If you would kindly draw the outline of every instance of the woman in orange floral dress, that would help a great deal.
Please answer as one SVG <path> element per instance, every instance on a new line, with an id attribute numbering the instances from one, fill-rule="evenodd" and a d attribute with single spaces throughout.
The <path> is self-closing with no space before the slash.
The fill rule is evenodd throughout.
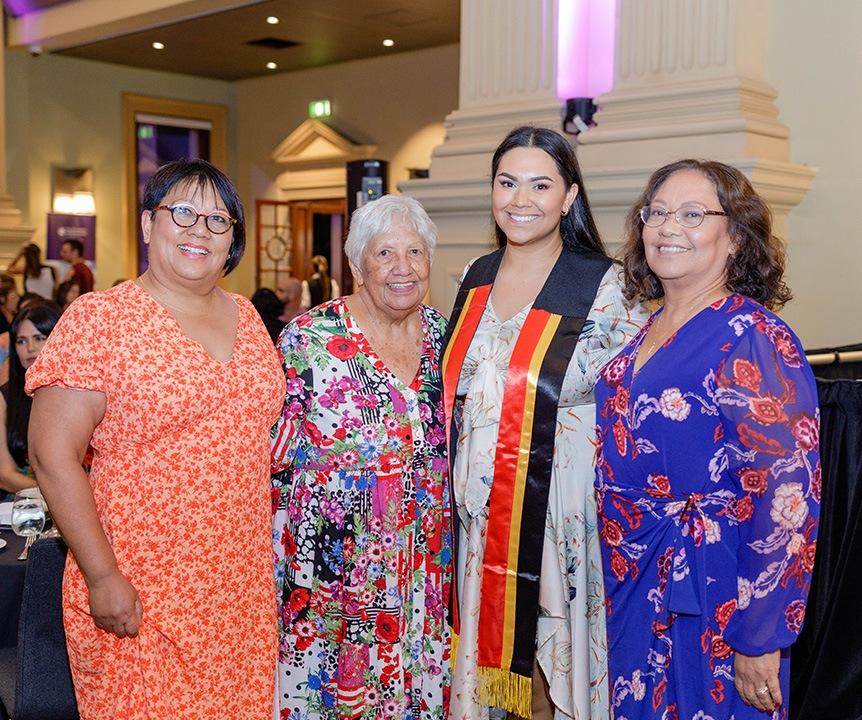
<path id="1" fill-rule="evenodd" d="M 280 411 L 285 381 L 273 346 L 251 303 L 216 287 L 219 278 L 237 266 L 246 242 L 240 198 L 226 176 L 203 160 L 173 162 L 156 171 L 145 190 L 141 220 L 150 268 L 137 280 L 79 298 L 65 313 L 27 377 L 27 390 L 34 394 L 30 439 L 31 457 L 45 498 L 71 552 L 64 582 L 64 617 L 74 682 L 82 720 L 240 718 L 247 720 L 271 719 L 277 630 L 270 545 L 269 429 Z M 89 444 L 95 453 L 89 479 L 80 464 Z"/>

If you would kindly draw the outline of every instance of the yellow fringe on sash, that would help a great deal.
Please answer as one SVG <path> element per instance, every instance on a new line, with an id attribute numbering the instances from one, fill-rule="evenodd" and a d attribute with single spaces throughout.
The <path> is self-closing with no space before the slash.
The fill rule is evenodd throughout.
<path id="1" fill-rule="evenodd" d="M 485 667 L 479 666 L 478 671 L 478 699 L 480 704 L 503 709 L 522 718 L 530 718 L 532 713 L 532 677 L 527 677 L 501 668 Z"/>
<path id="2" fill-rule="evenodd" d="M 455 670 L 458 649 L 459 641 L 459 636 L 450 626 L 450 664 L 453 671 Z"/>

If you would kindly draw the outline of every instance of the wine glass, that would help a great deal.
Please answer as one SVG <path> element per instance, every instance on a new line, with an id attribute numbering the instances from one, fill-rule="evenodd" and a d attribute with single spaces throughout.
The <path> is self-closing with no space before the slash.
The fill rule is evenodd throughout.
<path id="1" fill-rule="evenodd" d="M 46 510 L 44 501 L 38 488 L 27 488 L 17 492 L 13 501 L 11 523 L 13 532 L 17 535 L 30 538 L 39 535 L 44 528 L 46 517 Z"/>

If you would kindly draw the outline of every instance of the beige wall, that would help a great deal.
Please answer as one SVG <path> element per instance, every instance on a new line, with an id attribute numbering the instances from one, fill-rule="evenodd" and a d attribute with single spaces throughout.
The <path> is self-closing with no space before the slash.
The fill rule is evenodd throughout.
<path id="1" fill-rule="evenodd" d="M 102 289 L 125 273 L 124 227 L 122 214 L 123 172 L 121 96 L 124 92 L 227 105 L 229 117 L 229 167 L 252 220 L 255 198 L 277 197 L 274 181 L 280 170 L 269 158 L 277 145 L 306 118 L 308 101 L 324 97 L 333 100 L 333 116 L 328 122 L 355 141 L 379 146 L 377 156 L 390 161 L 390 186 L 407 177 L 407 166 L 428 167 L 431 149 L 443 141 L 443 117 L 458 105 L 458 46 L 454 45 L 233 83 L 142 70 L 52 55 L 35 58 L 18 51 L 7 51 L 7 154 L 9 190 L 26 221 L 37 229 L 35 241 L 44 244 L 50 197 L 50 165 L 88 166 L 94 169 L 97 216 L 97 285 Z M 249 244 L 246 257 L 228 281 L 230 288 L 250 295 L 254 288 L 254 223 L 249 225 Z"/>
<path id="2" fill-rule="evenodd" d="M 229 158 L 235 158 L 233 132 L 235 125 L 234 86 L 230 83 L 170 73 L 162 73 L 48 54 L 34 58 L 20 51 L 7 51 L 7 168 L 9 191 L 27 223 L 36 228 L 35 241 L 44 246 L 47 213 L 50 208 L 50 165 L 93 167 L 94 173 L 95 199 L 97 214 L 96 286 L 103 289 L 127 272 L 122 209 L 123 196 L 122 93 L 126 92 L 224 105 L 229 109 Z"/>
<path id="3" fill-rule="evenodd" d="M 271 159 L 271 154 L 281 141 L 307 118 L 307 105 L 312 100 L 326 98 L 332 100 L 332 117 L 324 121 L 356 143 L 378 145 L 377 157 L 389 161 L 389 185 L 393 192 L 398 181 L 408 178 L 407 167 L 428 167 L 432 149 L 443 141 L 444 133 L 442 121 L 458 104 L 458 45 L 452 45 L 236 82 L 237 124 L 237 184 L 250 217 L 249 232 L 253 241 L 254 200 L 262 198 L 277 198 L 276 178 L 282 170 Z M 236 271 L 236 286 L 244 292 L 252 292 L 254 281 L 254 258 L 248 258 Z"/>
<path id="4" fill-rule="evenodd" d="M 857 0 L 832 0 L 820 4 L 805 0 L 770 0 L 770 32 L 768 54 L 768 80 L 777 91 L 781 121 L 790 127 L 792 160 L 819 168 L 806 198 L 790 213 L 785 232 L 788 248 L 788 282 L 796 297 L 782 313 L 809 348 L 862 342 L 862 233 L 859 229 L 862 224 L 862 93 L 858 90 L 862 69 L 862 4 Z"/>

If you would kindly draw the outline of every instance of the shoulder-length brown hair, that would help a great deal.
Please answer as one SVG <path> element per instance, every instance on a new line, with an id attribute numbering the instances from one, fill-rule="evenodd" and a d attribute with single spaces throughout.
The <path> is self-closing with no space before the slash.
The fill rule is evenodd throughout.
<path id="1" fill-rule="evenodd" d="M 793 296 L 784 281 L 785 255 L 783 243 L 772 232 L 772 214 L 765 202 L 756 192 L 746 177 L 736 168 L 719 162 L 690 159 L 684 159 L 664 166 L 653 173 L 641 195 L 629 211 L 626 219 L 623 261 L 625 276 L 625 294 L 628 299 L 656 300 L 664 296 L 664 290 L 660 281 L 647 264 L 642 236 L 644 225 L 640 217 L 640 208 L 650 205 L 661 185 L 674 173 L 683 170 L 695 170 L 706 176 L 715 186 L 721 208 L 727 214 L 728 232 L 735 245 L 735 252 L 728 258 L 726 266 L 726 284 L 729 289 L 751 298 L 771 309 L 779 309 Z"/>

